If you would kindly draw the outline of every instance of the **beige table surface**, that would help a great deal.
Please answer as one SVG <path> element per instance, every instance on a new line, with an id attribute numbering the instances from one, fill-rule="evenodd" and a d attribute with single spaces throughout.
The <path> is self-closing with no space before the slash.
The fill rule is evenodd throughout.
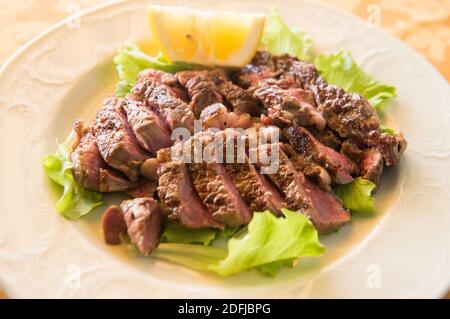
<path id="1" fill-rule="evenodd" d="M 418 51 L 434 65 L 449 82 L 450 80 L 450 0 L 320 0 L 320 2 L 352 12 L 373 25 L 385 29 L 400 38 Z M 76 12 L 109 1 L 103 0 L 0 0 L 0 64 L 4 62 L 9 56 L 33 37 L 56 22 Z M 6 294 L 0 290 L 0 298 L 5 298 Z M 450 291 L 446 297 L 450 299 Z"/>

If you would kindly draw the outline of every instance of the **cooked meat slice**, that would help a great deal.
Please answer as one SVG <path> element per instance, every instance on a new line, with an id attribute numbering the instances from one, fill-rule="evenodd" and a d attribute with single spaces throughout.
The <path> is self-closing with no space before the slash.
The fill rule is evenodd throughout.
<path id="1" fill-rule="evenodd" d="M 150 254 L 152 250 L 158 246 L 162 229 L 163 213 L 157 202 L 152 198 L 135 198 L 137 199 L 123 201 L 121 205 L 127 227 L 127 231 L 132 243 L 146 256 Z"/>
<path id="2" fill-rule="evenodd" d="M 157 188 L 157 181 L 155 180 L 150 180 L 146 178 L 142 177 L 138 180 L 138 184 L 134 187 L 126 191 L 126 194 L 134 198 L 147 197 L 152 197 L 155 192 Z"/>
<path id="3" fill-rule="evenodd" d="M 308 127 L 309 131 L 324 145 L 334 149 L 334 150 L 338 151 L 340 150 L 342 145 L 342 141 L 340 139 L 329 127 L 325 127 L 323 130 L 319 130 L 314 127 Z"/>
<path id="4" fill-rule="evenodd" d="M 101 226 L 105 242 L 111 245 L 117 245 L 121 243 L 121 239 L 120 236 L 127 233 L 127 226 L 121 209 L 118 206 L 114 205 L 106 209 L 102 217 Z"/>
<path id="5" fill-rule="evenodd" d="M 351 174 L 357 172 L 357 166 L 349 159 L 344 155 L 322 144 L 305 128 L 298 126 L 292 126 L 285 130 L 291 144 L 296 150 L 305 156 L 309 157 L 313 161 L 319 164 L 327 170 L 331 175 L 334 181 L 339 184 L 345 184 L 351 182 L 353 179 Z"/>
<path id="6" fill-rule="evenodd" d="M 224 167 L 215 157 L 216 154 L 211 154 L 211 161 L 207 162 L 204 158 L 201 163 L 193 163 L 187 164 L 192 180 L 192 182 L 198 195 L 210 212 L 215 220 L 227 226 L 237 226 L 249 224 L 252 214 L 248 206 L 241 197 L 238 190 Z M 215 135 L 208 132 L 200 132 L 187 141 L 184 147 L 184 151 L 191 151 L 194 155 L 194 149 L 197 142 L 204 147 L 207 145 L 214 145 L 215 141 Z"/>
<path id="7" fill-rule="evenodd" d="M 191 104 L 197 117 L 204 108 L 214 103 L 220 103 L 224 101 L 236 114 L 243 114 L 247 113 L 253 116 L 259 116 L 261 113 L 261 108 L 257 100 L 245 90 L 231 82 L 225 70 L 221 69 L 215 69 L 211 71 L 185 71 L 177 73 L 177 78 L 182 85 L 186 87 L 192 100 Z"/>
<path id="8" fill-rule="evenodd" d="M 251 63 L 247 65 L 238 72 L 235 76 L 237 84 L 245 88 L 247 88 L 258 85 L 262 80 L 276 76 L 275 66 L 271 57 L 270 53 L 262 51 L 258 51 L 255 55 Z"/>
<path id="9" fill-rule="evenodd" d="M 380 131 L 375 131 L 371 136 L 376 142 L 377 140 L 376 146 L 379 151 L 383 157 L 386 166 L 396 165 L 400 159 L 405 150 L 407 146 L 406 140 L 402 134 L 397 134 L 391 135 L 387 133 L 380 133 Z"/>
<path id="10" fill-rule="evenodd" d="M 361 164 L 361 174 L 362 178 L 369 180 L 378 185 L 384 165 L 383 159 L 381 153 L 375 148 L 365 150 L 364 154 L 364 158 Z"/>
<path id="11" fill-rule="evenodd" d="M 264 106 L 268 111 L 268 116 L 271 123 L 280 126 L 287 126 L 293 123 L 304 126 L 314 125 L 320 130 L 324 128 L 326 124 L 326 122 L 321 114 L 316 109 L 313 104 L 313 100 L 309 97 L 307 92 L 299 88 L 283 89 L 274 85 L 272 86 L 264 86 L 260 87 L 253 92 L 254 96 L 261 101 Z"/>
<path id="12" fill-rule="evenodd" d="M 158 161 L 161 163 L 158 169 L 159 181 L 157 191 L 162 204 L 170 219 L 179 221 L 180 223 L 188 228 L 202 228 L 206 227 L 223 228 L 223 225 L 214 220 L 198 196 L 192 183 L 187 167 L 182 161 L 172 160 L 170 148 L 158 150 Z"/>
<path id="13" fill-rule="evenodd" d="M 78 185 L 92 191 L 109 192 L 125 191 L 135 186 L 135 182 L 132 182 L 120 173 L 110 168 L 101 157 L 100 152 L 97 146 L 94 134 L 91 127 L 85 127 L 82 121 L 77 121 L 74 126 L 75 142 L 73 146 L 75 148 L 71 155 L 71 159 L 73 164 L 72 171 L 74 178 Z"/>
<path id="14" fill-rule="evenodd" d="M 167 127 L 156 113 L 139 101 L 136 101 L 125 97 L 123 104 L 122 104 L 127 116 L 128 121 L 140 145 L 145 149 L 155 155 L 159 149 L 169 147 L 172 145 L 171 134 Z"/>
<path id="15" fill-rule="evenodd" d="M 323 189 L 327 191 L 331 191 L 331 182 L 332 180 L 328 172 L 322 167 L 313 161 L 311 157 L 306 156 L 303 154 L 295 150 L 292 146 L 288 144 L 284 144 L 283 149 L 286 154 L 296 169 L 315 182 Z"/>
<path id="16" fill-rule="evenodd" d="M 188 104 L 177 96 L 170 87 L 152 80 L 148 80 L 134 85 L 130 98 L 137 100 L 142 101 L 149 107 L 158 114 L 171 131 L 177 128 L 185 128 L 193 132 L 195 117 Z"/>
<path id="17" fill-rule="evenodd" d="M 199 119 L 201 120 L 203 129 L 205 130 L 209 128 L 216 128 L 222 130 L 229 128 L 247 128 L 252 125 L 252 121 L 250 115 L 246 113 L 238 115 L 233 112 L 228 112 L 227 108 L 223 104 L 219 103 L 215 103 L 205 108 L 201 113 Z"/>
<path id="18" fill-rule="evenodd" d="M 153 69 L 146 69 L 140 73 L 137 79 L 137 83 L 143 83 L 148 81 L 152 81 L 161 84 L 165 85 L 168 87 L 172 94 L 184 101 L 188 101 L 188 97 L 182 88 L 180 87 L 176 77 L 172 74 Z"/>
<path id="19" fill-rule="evenodd" d="M 354 141 L 350 139 L 347 139 L 342 142 L 341 148 L 340 152 L 349 158 L 350 158 L 355 162 L 359 164 L 360 164 L 364 157 L 364 146 L 358 145 Z"/>
<path id="20" fill-rule="evenodd" d="M 177 77 L 181 84 L 186 87 L 189 96 L 191 100 L 190 106 L 196 118 L 198 118 L 203 110 L 208 106 L 215 103 L 222 103 L 223 99 L 218 91 L 214 82 L 204 73 L 207 71 L 185 71 L 177 74 Z"/>
<path id="21" fill-rule="evenodd" d="M 227 172 L 242 198 L 248 205 L 252 211 L 261 211 L 268 209 L 277 214 L 281 213 L 281 208 L 287 207 L 286 203 L 279 191 L 262 175 L 259 174 L 254 166 L 250 161 L 246 154 L 243 154 L 243 162 L 239 158 L 236 145 L 238 145 L 237 139 L 242 137 L 238 134 L 223 132 L 216 133 L 222 135 L 224 154 L 227 149 L 226 145 L 233 145 L 235 149 L 232 153 L 233 155 L 232 161 L 223 164 Z M 232 143 L 230 143 L 226 140 L 230 138 Z"/>
<path id="22" fill-rule="evenodd" d="M 110 97 L 105 100 L 103 107 L 98 112 L 93 125 L 93 130 L 96 138 L 96 142 L 99 148 L 102 158 L 111 166 L 124 173 L 132 181 L 137 181 L 139 174 L 140 165 L 149 157 L 148 153 L 142 149 L 128 124 L 127 118 L 123 106 L 124 100 L 118 101 L 115 97 Z"/>
<path id="23" fill-rule="evenodd" d="M 328 233 L 334 231 L 342 225 L 346 223 L 350 220 L 350 213 L 344 209 L 339 199 L 330 192 L 326 192 L 310 181 L 300 172 L 296 170 L 282 149 L 280 144 L 268 144 L 261 146 L 264 151 L 271 152 L 279 150 L 279 168 L 277 172 L 272 174 L 267 174 L 273 182 L 284 194 L 289 208 L 293 210 L 297 210 L 307 215 L 314 224 L 320 233 Z"/>
<path id="24" fill-rule="evenodd" d="M 147 179 L 157 181 L 158 179 L 158 174 L 157 169 L 158 171 L 159 162 L 157 158 L 148 158 L 141 166 L 140 171 L 141 175 L 147 178 Z"/>

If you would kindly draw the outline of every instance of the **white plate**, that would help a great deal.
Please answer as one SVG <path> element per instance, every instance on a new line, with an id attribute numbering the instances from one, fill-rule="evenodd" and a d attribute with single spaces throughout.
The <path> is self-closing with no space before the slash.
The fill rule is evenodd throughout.
<path id="1" fill-rule="evenodd" d="M 287 1 L 278 4 L 289 25 L 304 28 L 313 38 L 319 51 L 329 51 L 337 48 L 348 49 L 364 69 L 379 79 L 398 87 L 398 104 L 390 113 L 389 123 L 404 131 L 410 145 L 399 166 L 386 170 L 378 198 L 378 215 L 368 218 L 356 217 L 336 234 L 322 238 L 328 249 L 322 258 L 304 259 L 297 268 L 285 270 L 275 278 L 262 277 L 256 271 L 225 278 L 196 272 L 160 261 L 131 255 L 121 247 L 109 247 L 103 243 L 98 226 L 101 210 L 76 223 L 65 220 L 56 213 L 54 208 L 56 197 L 43 173 L 40 163 L 41 156 L 55 151 L 55 141 L 65 139 L 75 118 L 91 119 L 104 96 L 112 91 L 117 80 L 111 58 L 121 44 L 148 37 L 144 1 L 127 1 L 97 8 L 84 13 L 79 20 L 60 23 L 25 46 L 4 65 L 0 74 L 0 144 L 1 148 L 0 183 L 0 283 L 12 297 L 285 297 L 441 297 L 449 286 L 450 274 L 450 96 L 448 84 L 433 68 L 412 50 L 385 32 L 370 28 L 361 21 L 347 14 L 309 2 Z M 213 6 L 219 9 L 240 9 L 265 12 L 272 2 L 232 0 Z M 206 1 L 165 1 L 165 3 L 211 7 Z"/>

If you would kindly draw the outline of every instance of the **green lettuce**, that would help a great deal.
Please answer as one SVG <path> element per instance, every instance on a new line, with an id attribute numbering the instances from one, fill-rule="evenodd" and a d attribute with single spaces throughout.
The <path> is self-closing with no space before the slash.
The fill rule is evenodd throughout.
<path id="1" fill-rule="evenodd" d="M 358 66 L 349 52 L 345 51 L 339 51 L 329 55 L 321 55 L 317 56 L 314 62 L 320 74 L 326 81 L 342 88 L 349 92 L 358 93 L 368 100 L 371 105 L 375 107 L 378 111 L 382 111 L 382 104 L 386 101 L 396 97 L 396 91 L 395 87 L 379 82 L 365 72 Z"/>
<path id="2" fill-rule="evenodd" d="M 342 201 L 345 208 L 349 209 L 353 212 L 369 213 L 373 213 L 374 209 L 375 199 L 371 195 L 373 190 L 376 186 L 373 182 L 364 179 L 359 176 L 350 183 L 343 185 L 337 186 L 334 190 L 336 194 Z"/>
<path id="3" fill-rule="evenodd" d="M 199 270 L 205 270 L 216 273 L 222 276 L 227 276 L 254 268 L 258 269 L 264 273 L 273 275 L 283 266 L 292 266 L 294 260 L 300 257 L 313 256 L 320 256 L 324 251 L 324 247 L 319 241 L 317 231 L 308 218 L 301 214 L 283 208 L 284 217 L 277 218 L 270 211 L 256 212 L 248 226 L 247 232 L 241 236 L 231 238 L 228 242 L 227 249 L 218 247 L 181 244 L 160 244 L 153 254 L 154 257 L 163 259 Z"/>
<path id="4" fill-rule="evenodd" d="M 142 51 L 135 45 L 125 45 L 114 57 L 113 60 L 116 65 L 116 69 L 120 80 L 116 88 L 116 97 L 122 97 L 131 91 L 132 86 L 136 83 L 137 77 L 141 71 L 150 68 L 171 73 L 194 68 L 193 64 L 177 62 L 169 62 L 161 53 L 153 57 L 148 55 Z"/>
<path id="5" fill-rule="evenodd" d="M 189 229 L 177 224 L 173 223 L 168 223 L 165 227 L 163 233 L 161 237 L 161 241 L 171 243 L 200 244 L 206 246 L 210 245 L 217 235 L 217 230 L 212 229 L 208 228 L 196 229 Z"/>
<path id="6" fill-rule="evenodd" d="M 308 34 L 301 30 L 290 29 L 285 23 L 277 10 L 273 10 L 268 13 L 266 20 L 265 27 L 262 35 L 261 42 L 262 49 L 264 49 L 275 55 L 288 54 L 297 57 L 302 60 L 310 62 L 314 59 L 313 43 Z"/>
<path id="7" fill-rule="evenodd" d="M 101 194 L 96 192 L 92 192 L 78 186 L 76 183 L 72 173 L 72 163 L 70 159 L 71 149 L 71 145 L 73 141 L 73 137 L 72 135 L 62 144 L 58 145 L 58 150 L 55 155 L 51 155 L 45 156 L 42 160 L 42 164 L 48 177 L 57 184 L 63 187 L 63 193 L 56 205 L 57 211 L 65 217 L 72 220 L 76 220 L 92 211 L 94 208 L 103 204 Z"/>

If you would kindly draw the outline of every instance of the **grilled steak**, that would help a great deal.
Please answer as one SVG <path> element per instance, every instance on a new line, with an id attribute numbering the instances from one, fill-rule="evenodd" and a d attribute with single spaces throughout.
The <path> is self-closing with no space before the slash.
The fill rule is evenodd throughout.
<path id="1" fill-rule="evenodd" d="M 149 107 L 160 116 L 170 131 L 171 131 L 177 128 L 185 128 L 193 132 L 194 124 L 194 114 L 188 104 L 175 93 L 172 87 L 158 82 L 152 79 L 143 78 L 144 80 L 135 85 L 132 90 L 131 98 L 136 100 L 143 101 L 145 105 Z"/>
<path id="2" fill-rule="evenodd" d="M 243 139 L 244 137 L 240 134 L 223 131 L 216 134 L 223 136 L 222 137 L 224 154 L 227 149 L 227 145 L 234 145 L 233 157 L 231 162 L 223 164 L 227 172 L 242 198 L 248 205 L 252 211 L 262 211 L 268 209 L 277 214 L 281 213 L 281 209 L 287 206 L 285 201 L 277 188 L 267 180 L 265 176 L 259 174 L 254 166 L 250 161 L 246 154 L 243 154 L 243 160 L 239 159 L 236 146 L 238 145 L 237 139 Z M 226 158 L 225 153 L 222 158 Z"/>
<path id="3" fill-rule="evenodd" d="M 240 196 L 239 192 L 223 165 L 219 163 L 218 157 L 213 152 L 210 163 L 204 159 L 199 163 L 194 162 L 187 165 L 193 184 L 198 195 L 210 212 L 215 220 L 227 226 L 235 226 L 246 225 L 251 220 L 252 214 L 248 206 Z M 192 159 L 194 155 L 194 149 L 196 141 L 203 146 L 215 142 L 215 134 L 207 132 L 200 132 L 187 141 L 184 147 L 184 151 L 192 151 Z"/>
<path id="4" fill-rule="evenodd" d="M 342 225 L 346 223 L 350 220 L 350 214 L 342 205 L 339 199 L 330 192 L 326 192 L 313 183 L 308 180 L 301 172 L 297 171 L 284 152 L 280 144 L 267 144 L 262 146 L 266 152 L 274 152 L 276 147 L 279 152 L 279 170 L 275 173 L 268 175 L 275 185 L 280 188 L 283 192 L 289 208 L 293 210 L 297 210 L 307 215 L 314 224 L 320 233 L 328 233 L 336 230 Z M 264 165 L 259 162 L 258 165 Z"/>
<path id="5" fill-rule="evenodd" d="M 384 165 L 382 156 L 380 152 L 375 148 L 371 148 L 364 152 L 364 158 L 361 164 L 361 176 L 365 179 L 369 180 L 378 185 L 380 180 Z"/>
<path id="6" fill-rule="evenodd" d="M 127 228 L 127 232 L 133 244 L 146 256 L 150 254 L 152 250 L 158 246 L 162 229 L 163 213 L 157 202 L 152 198 L 135 198 L 137 199 L 123 201 L 120 206 L 123 212 L 123 213 Z"/>
<path id="7" fill-rule="evenodd" d="M 109 192 L 125 191 L 137 185 L 128 179 L 120 173 L 109 167 L 101 156 L 91 127 L 85 127 L 82 121 L 77 121 L 74 126 L 74 132 L 76 136 L 75 140 L 74 149 L 71 155 L 71 159 L 73 164 L 72 171 L 74 177 L 78 185 L 92 191 Z"/>
<path id="8" fill-rule="evenodd" d="M 153 197 L 154 194 L 157 188 L 157 184 L 156 180 L 150 180 L 144 177 L 140 177 L 136 186 L 126 191 L 126 194 L 134 198 L 147 197 Z"/>
<path id="9" fill-rule="evenodd" d="M 140 165 L 149 157 L 149 153 L 142 149 L 129 126 L 125 112 L 122 106 L 125 101 L 110 97 L 105 100 L 103 107 L 98 112 L 93 125 L 93 129 L 98 147 L 102 158 L 111 166 L 124 173 L 132 181 L 137 181 L 139 174 Z"/>
<path id="10" fill-rule="evenodd" d="M 127 226 L 121 209 L 118 206 L 114 205 L 108 208 L 103 214 L 102 219 L 101 226 L 105 242 L 111 245 L 117 245 L 121 243 L 121 239 L 120 236 L 127 233 Z"/>
<path id="11" fill-rule="evenodd" d="M 275 85 L 264 85 L 254 91 L 254 96 L 259 99 L 268 111 L 268 120 L 265 120 L 266 124 L 273 124 L 281 127 L 290 125 L 293 123 L 304 126 L 314 125 L 320 130 L 324 128 L 326 123 L 322 115 L 318 112 L 313 104 L 313 100 L 309 97 L 307 92 L 299 88 L 283 89 Z"/>
<path id="12" fill-rule="evenodd" d="M 158 161 L 161 163 L 158 169 L 159 181 L 157 190 L 164 209 L 170 219 L 178 221 L 185 226 L 189 228 L 202 228 L 207 227 L 222 228 L 223 225 L 214 220 L 198 196 L 192 183 L 186 164 L 180 161 L 172 160 L 170 148 L 158 150 Z"/>
<path id="13" fill-rule="evenodd" d="M 339 184 L 345 184 L 351 182 L 353 179 L 351 175 L 357 171 L 356 165 L 344 155 L 322 144 L 305 128 L 297 126 L 293 126 L 286 129 L 286 133 L 292 146 L 299 152 L 325 168 L 331 175 L 334 181 Z"/>
<path id="14" fill-rule="evenodd" d="M 191 104 L 198 118 L 202 110 L 213 103 L 225 103 L 237 114 L 242 114 L 247 113 L 254 116 L 261 115 L 261 109 L 257 100 L 252 97 L 247 91 L 231 82 L 225 70 L 221 69 L 215 69 L 211 71 L 185 71 L 177 73 L 177 78 L 182 85 L 186 87 L 192 100 Z"/>
<path id="15" fill-rule="evenodd" d="M 137 83 L 142 83 L 150 81 L 159 84 L 167 86 L 171 93 L 175 96 L 179 98 L 184 101 L 188 101 L 188 98 L 184 90 L 180 87 L 176 77 L 173 74 L 164 72 L 158 70 L 150 69 L 146 69 L 140 73 L 137 79 Z"/>
<path id="16" fill-rule="evenodd" d="M 146 106 L 141 102 L 125 98 L 124 100 L 123 107 L 127 115 L 128 121 L 140 145 L 145 149 L 155 155 L 158 150 L 162 148 L 170 147 L 172 143 L 170 132 L 156 113 Z"/>
<path id="17" fill-rule="evenodd" d="M 216 128 L 222 130 L 228 128 L 249 128 L 252 124 L 251 116 L 247 113 L 241 114 L 239 115 L 233 112 L 228 112 L 227 108 L 223 104 L 219 103 L 215 103 L 205 108 L 201 113 L 199 119 L 201 120 L 203 129 Z"/>

